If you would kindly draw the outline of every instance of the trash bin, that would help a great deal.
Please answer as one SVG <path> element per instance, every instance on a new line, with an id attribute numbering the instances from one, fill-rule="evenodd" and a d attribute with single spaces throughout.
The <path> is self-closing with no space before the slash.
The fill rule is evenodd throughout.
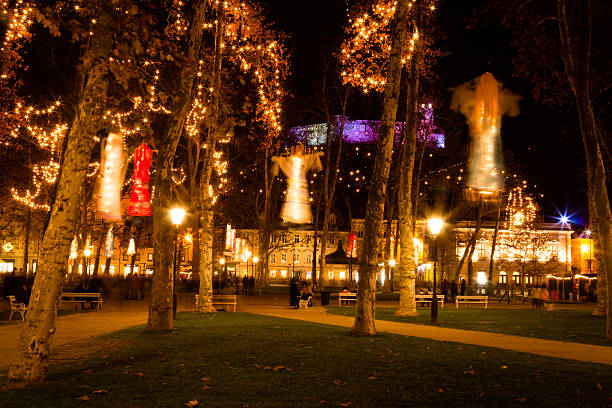
<path id="1" fill-rule="evenodd" d="M 321 299 L 321 306 L 324 306 L 329 305 L 330 301 L 330 291 L 320 291 Z"/>

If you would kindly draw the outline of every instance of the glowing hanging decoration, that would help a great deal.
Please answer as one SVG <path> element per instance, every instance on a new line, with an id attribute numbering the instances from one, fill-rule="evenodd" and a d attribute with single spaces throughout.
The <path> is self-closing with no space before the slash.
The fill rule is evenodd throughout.
<path id="1" fill-rule="evenodd" d="M 76 259 L 77 255 L 78 242 L 76 236 L 74 236 L 71 245 L 71 249 L 69 259 Z"/>
<path id="2" fill-rule="evenodd" d="M 132 237 L 131 236 L 128 247 L 126 254 L 129 255 L 133 255 L 136 253 L 135 242 L 134 238 Z"/>
<path id="3" fill-rule="evenodd" d="M 497 193 L 503 189 L 503 163 L 501 137 L 500 132 L 502 115 L 514 116 L 518 115 L 519 111 L 518 103 L 519 97 L 504 89 L 491 73 L 487 72 L 474 80 L 455 88 L 451 108 L 462 113 L 466 117 L 470 130 L 472 140 L 467 185 L 473 190 L 482 194 L 492 194 Z"/>
<path id="4" fill-rule="evenodd" d="M 114 221 L 121 221 L 120 201 L 121 177 L 121 172 L 123 161 L 123 140 L 121 135 L 111 132 L 108 137 L 104 152 L 102 171 L 102 176 L 99 193 L 98 209 L 97 213 L 99 217 Z"/>
<path id="5" fill-rule="evenodd" d="M 128 210 L 128 215 L 135 216 L 151 216 L 151 209 L 149 189 L 149 170 L 151 162 L 152 151 L 147 145 L 143 143 L 134 151 L 134 168 L 133 183 Z"/>
<path id="6" fill-rule="evenodd" d="M 287 192 L 281 214 L 282 219 L 286 222 L 297 224 L 307 224 L 312 222 L 312 217 L 310 205 L 309 194 L 307 186 L 306 175 L 307 171 L 322 171 L 322 165 L 320 159 L 322 152 L 310 153 L 304 154 L 304 150 L 303 146 L 300 142 L 295 148 L 292 155 L 286 156 L 277 156 L 272 158 L 274 163 L 273 170 L 274 177 L 278 174 L 279 167 L 286 176 L 288 180 Z"/>
<path id="7" fill-rule="evenodd" d="M 107 232 L 105 246 L 105 252 L 104 254 L 106 258 L 113 258 L 114 240 L 113 228 L 111 226 Z"/>

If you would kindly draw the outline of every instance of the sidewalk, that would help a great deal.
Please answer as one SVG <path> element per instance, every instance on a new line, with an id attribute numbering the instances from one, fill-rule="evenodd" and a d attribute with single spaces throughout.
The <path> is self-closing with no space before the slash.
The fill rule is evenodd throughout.
<path id="1" fill-rule="evenodd" d="M 531 338 L 509 335 L 475 331 L 454 329 L 407 323 L 401 323 L 376 320 L 376 331 L 429 339 L 439 341 L 448 341 L 495 348 L 558 358 L 612 365 L 612 347 Z M 353 317 L 328 314 L 324 308 L 316 307 L 306 310 L 297 310 L 284 305 L 270 306 L 245 302 L 239 307 L 240 311 L 276 317 L 306 321 L 314 323 L 340 326 L 350 328 L 354 321 Z"/>
<path id="2" fill-rule="evenodd" d="M 102 311 L 96 311 L 72 314 L 65 316 L 58 317 L 56 323 L 56 333 L 53 337 L 52 349 L 60 346 L 123 329 L 128 327 L 147 323 L 148 313 L 148 301 L 128 301 L 124 302 L 106 302 Z M 17 351 L 18 341 L 23 323 L 17 322 L 0 326 L 0 365 L 0 369 L 6 368 L 15 358 Z"/>

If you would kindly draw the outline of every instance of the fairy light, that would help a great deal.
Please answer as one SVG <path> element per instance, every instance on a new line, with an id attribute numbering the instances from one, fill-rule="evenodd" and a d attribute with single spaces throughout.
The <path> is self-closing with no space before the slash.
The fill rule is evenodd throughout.
<path id="1" fill-rule="evenodd" d="M 33 5 L 23 0 L 17 0 L 13 8 L 9 8 L 10 2 L 5 0 L 0 3 L 0 7 L 2 15 L 8 17 L 8 23 L 3 44 L 2 51 L 13 43 L 25 38 L 30 38 L 31 34 L 28 29 L 34 23 L 32 15 L 34 11 Z"/>
<path id="2" fill-rule="evenodd" d="M 349 20 L 349 25 L 346 30 L 347 39 L 342 43 L 339 57 L 343 84 L 349 84 L 360 89 L 364 94 L 371 91 L 382 92 L 385 86 L 387 66 L 391 48 L 391 28 L 397 5 L 397 0 L 380 0 L 360 13 L 356 17 Z M 401 61 L 403 66 L 410 60 L 419 37 L 418 27 L 412 26 L 412 35 L 407 37 Z M 432 12 L 435 8 L 432 2 L 429 8 Z M 415 1 L 411 1 L 408 6 L 413 7 Z"/>
<path id="3" fill-rule="evenodd" d="M 524 191 L 526 187 L 526 182 L 523 182 L 522 184 L 510 190 L 506 207 L 507 221 L 507 228 L 510 230 L 519 228 L 522 229 L 530 229 L 535 221 L 537 210 L 537 206 L 532 197 Z"/>

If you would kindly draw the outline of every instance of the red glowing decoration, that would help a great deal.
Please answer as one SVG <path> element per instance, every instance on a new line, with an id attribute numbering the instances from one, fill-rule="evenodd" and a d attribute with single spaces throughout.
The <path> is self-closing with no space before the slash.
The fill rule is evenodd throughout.
<path id="1" fill-rule="evenodd" d="M 135 216 L 151 216 L 151 210 L 149 188 L 149 168 L 151 163 L 152 151 L 147 145 L 143 143 L 134 151 L 134 167 L 133 184 L 128 211 L 128 215 Z"/>

